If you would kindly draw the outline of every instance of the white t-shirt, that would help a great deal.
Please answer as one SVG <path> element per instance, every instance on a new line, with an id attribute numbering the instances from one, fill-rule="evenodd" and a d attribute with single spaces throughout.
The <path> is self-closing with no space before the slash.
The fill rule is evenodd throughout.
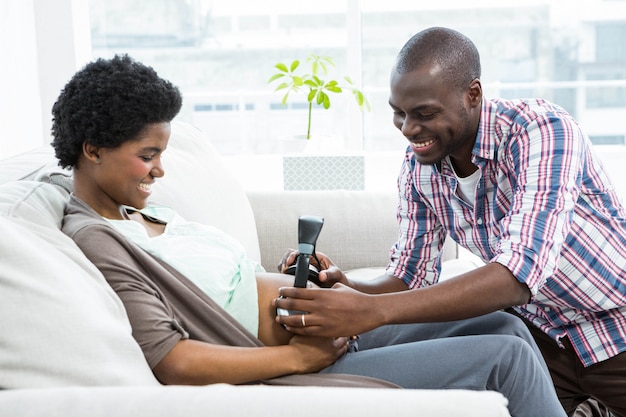
<path id="1" fill-rule="evenodd" d="M 477 169 L 474 173 L 466 177 L 460 177 L 453 168 L 458 185 L 458 193 L 462 200 L 474 207 L 475 198 L 475 192 L 477 183 L 481 176 L 481 170 Z M 453 166 L 449 159 L 450 166 Z"/>

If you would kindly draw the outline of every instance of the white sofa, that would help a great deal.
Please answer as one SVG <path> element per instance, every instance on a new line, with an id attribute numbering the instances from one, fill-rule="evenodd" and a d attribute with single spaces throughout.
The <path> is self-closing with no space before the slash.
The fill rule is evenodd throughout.
<path id="1" fill-rule="evenodd" d="M 302 387 L 234 386 L 223 384 L 201 387 L 161 386 L 153 376 L 132 336 L 122 304 L 97 270 L 59 229 L 72 178 L 57 167 L 51 149 L 45 147 L 0 162 L 0 379 L 0 415 L 4 417 L 101 416 L 215 416 L 317 416 L 349 413 L 364 416 L 509 416 L 506 399 L 498 393 L 455 390 L 414 390 Z M 253 258 L 260 260 L 268 270 L 275 270 L 279 258 L 287 247 L 296 245 L 297 217 L 301 214 L 323 215 L 326 220 L 317 249 L 331 254 L 340 265 L 358 275 L 365 268 L 384 267 L 388 249 L 395 238 L 395 198 L 391 192 L 387 195 L 364 192 L 325 191 L 321 192 L 245 193 L 230 172 L 216 153 L 205 135 L 187 124 L 174 123 L 172 139 L 164 158 L 166 175 L 154 189 L 154 199 L 174 206 L 188 219 L 217 225 L 241 240 Z M 447 256 L 455 256 L 452 245 Z"/>

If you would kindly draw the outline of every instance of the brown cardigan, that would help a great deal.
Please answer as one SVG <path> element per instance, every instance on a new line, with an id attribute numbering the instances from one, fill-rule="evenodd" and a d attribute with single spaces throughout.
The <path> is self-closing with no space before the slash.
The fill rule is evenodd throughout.
<path id="1" fill-rule="evenodd" d="M 73 239 L 90 261 L 99 269 L 125 306 L 133 331 L 133 336 L 139 344 L 151 368 L 158 364 L 177 342 L 187 338 L 214 344 L 246 347 L 263 346 L 262 342 L 249 332 L 194 284 L 172 267 L 146 252 L 122 235 L 84 202 L 72 195 L 66 210 L 62 228 L 63 232 Z M 374 387 L 397 387 L 389 382 L 366 377 L 338 374 L 308 374 L 286 376 L 257 382 L 276 385 L 304 385 Z"/>

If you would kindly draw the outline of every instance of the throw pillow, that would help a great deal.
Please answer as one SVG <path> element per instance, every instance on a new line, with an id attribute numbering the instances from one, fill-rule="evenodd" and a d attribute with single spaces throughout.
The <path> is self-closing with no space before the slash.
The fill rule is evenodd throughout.
<path id="1" fill-rule="evenodd" d="M 110 288 L 100 273 L 84 256 L 72 240 L 58 229 L 67 197 L 66 191 L 52 184 L 24 181 L 0 185 L 0 229 L 3 235 L 0 244 L 0 389 L 87 385 L 158 385 L 131 333 L 131 328 L 121 301 Z"/>

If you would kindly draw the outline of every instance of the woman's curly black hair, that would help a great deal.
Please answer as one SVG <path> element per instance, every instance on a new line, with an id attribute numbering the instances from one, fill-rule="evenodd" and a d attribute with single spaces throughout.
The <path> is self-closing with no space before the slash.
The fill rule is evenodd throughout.
<path id="1" fill-rule="evenodd" d="M 136 61 L 127 55 L 117 55 L 110 59 L 99 59 L 88 64 L 74 75 L 61 92 L 52 109 L 52 143 L 61 168 L 76 167 L 82 151 L 83 141 L 96 146 L 114 148 L 127 141 L 136 138 L 147 125 L 155 123 L 170 122 L 180 111 L 182 104 L 182 97 L 179 89 L 168 81 L 159 77 L 153 68 Z"/>

